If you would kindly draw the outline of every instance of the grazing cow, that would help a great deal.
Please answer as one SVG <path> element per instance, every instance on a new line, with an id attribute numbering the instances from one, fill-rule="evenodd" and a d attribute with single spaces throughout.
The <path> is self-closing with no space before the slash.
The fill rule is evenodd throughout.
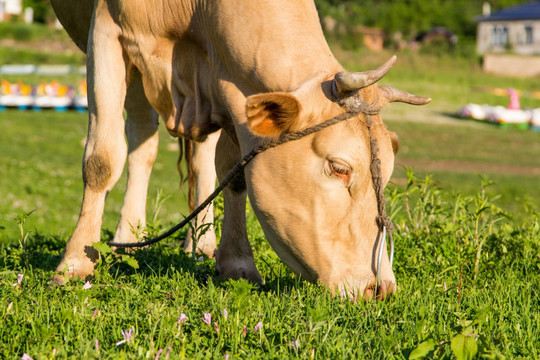
<path id="1" fill-rule="evenodd" d="M 216 255 L 216 266 L 221 278 L 243 278 L 261 281 L 247 237 L 245 211 L 247 195 L 270 244 L 289 268 L 309 281 L 322 283 L 335 292 L 382 298 L 395 291 L 395 279 L 387 253 L 376 270 L 378 204 L 371 173 L 371 155 L 376 147 L 383 187 L 392 173 L 398 138 L 383 125 L 378 110 L 392 100 L 425 105 L 430 99 L 417 97 L 396 89 L 375 84 L 392 67 L 395 57 L 377 69 L 361 73 L 346 73 L 332 54 L 324 38 L 312 0 L 169 0 L 159 1 L 95 0 L 52 0 L 55 10 L 80 47 L 87 36 L 89 116 L 89 132 L 83 163 L 84 195 L 80 217 L 57 270 L 71 276 L 84 277 L 92 273 L 97 254 L 91 245 L 100 239 L 101 218 L 106 195 L 118 179 L 127 152 L 123 136 L 122 112 L 125 98 L 128 120 L 132 114 L 133 145 L 128 157 L 140 156 L 151 164 L 156 148 L 145 143 L 155 141 L 156 118 L 152 108 L 161 116 L 169 133 L 198 141 L 218 129 L 222 130 L 216 145 L 215 166 L 218 178 L 222 179 L 241 157 L 255 147 L 285 134 L 305 129 L 341 114 L 352 107 L 366 110 L 346 120 L 295 141 L 289 142 L 259 154 L 224 191 L 224 215 L 222 237 Z M 59 273 L 55 280 L 62 283 L 64 275 Z M 376 288 L 376 272 L 381 282 Z"/>

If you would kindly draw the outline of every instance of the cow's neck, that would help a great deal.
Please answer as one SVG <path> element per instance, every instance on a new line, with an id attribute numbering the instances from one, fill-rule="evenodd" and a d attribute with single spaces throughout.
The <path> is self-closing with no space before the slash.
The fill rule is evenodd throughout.
<path id="1" fill-rule="evenodd" d="M 217 82 L 224 100 L 224 105 L 233 118 L 236 133 L 243 153 L 247 152 L 261 140 L 255 137 L 247 130 L 245 114 L 245 98 L 250 95 L 262 92 L 291 91 L 312 78 L 341 71 L 341 67 L 332 54 L 324 37 L 313 1 L 252 1 L 224 2 L 216 2 L 208 6 L 205 16 L 210 16 L 211 20 L 195 18 L 201 27 L 199 32 L 204 36 L 198 40 L 204 45 L 211 67 L 217 75 Z"/>
<path id="2" fill-rule="evenodd" d="M 336 70 L 339 66 L 332 54 L 324 37 L 313 1 L 257 1 L 245 0 L 232 3 L 227 1 L 212 2 L 204 16 L 210 16 L 212 21 L 195 17 L 201 25 L 205 39 L 201 39 L 207 48 L 210 62 L 213 56 L 235 81 L 243 87 L 242 91 L 255 93 L 267 91 L 290 91 L 317 73 Z"/>

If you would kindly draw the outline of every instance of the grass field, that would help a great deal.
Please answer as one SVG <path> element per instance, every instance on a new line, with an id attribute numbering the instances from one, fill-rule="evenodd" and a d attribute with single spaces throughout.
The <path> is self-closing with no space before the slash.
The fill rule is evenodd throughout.
<path id="1" fill-rule="evenodd" d="M 285 267 L 270 248 L 252 213 L 248 213 L 248 230 L 257 265 L 266 283 L 258 288 L 244 281 L 218 281 L 212 260 L 196 261 L 181 251 L 182 232 L 163 243 L 133 254 L 140 267 L 136 269 L 112 254 L 104 253 L 90 288 L 78 279 L 60 288 L 49 288 L 49 280 L 77 218 L 82 192 L 81 170 L 82 142 L 86 132 L 86 114 L 75 113 L 0 111 L 0 318 L 0 358 L 17 359 L 26 353 L 36 359 L 67 358 L 159 358 L 274 359 L 294 358 L 317 359 L 350 359 L 487 358 L 540 359 L 540 239 L 538 177 L 540 166 L 540 133 L 501 128 L 453 118 L 452 114 L 466 102 L 506 103 L 507 99 L 474 90 L 474 86 L 513 87 L 529 91 L 540 87 L 537 79 L 507 79 L 480 73 L 477 64 L 453 59 L 400 54 L 398 66 L 382 81 L 421 95 L 434 97 L 433 103 L 421 109 L 397 104 L 383 114 L 389 128 L 399 134 L 401 145 L 393 178 L 387 190 L 387 206 L 396 226 L 396 256 L 394 268 L 399 287 L 395 296 L 384 302 L 355 302 L 333 297 L 322 287 L 302 281 Z M 155 227 L 165 227 L 175 222 L 188 211 L 176 170 L 176 142 L 161 128 L 160 151 L 152 175 L 148 209 L 149 218 L 156 214 Z M 124 176 L 109 196 L 103 223 L 103 241 L 112 238 L 125 187 Z M 336 51 L 347 68 L 359 70 L 376 66 L 389 54 L 373 55 Z M 159 193 L 166 198 L 157 214 L 153 211 Z M 523 97 L 523 105 L 534 106 L 538 100 Z M 496 182 L 489 187 L 483 175 Z M 202 321 L 210 313 L 209 325 Z M 24 275 L 18 286 L 18 274 Z"/>

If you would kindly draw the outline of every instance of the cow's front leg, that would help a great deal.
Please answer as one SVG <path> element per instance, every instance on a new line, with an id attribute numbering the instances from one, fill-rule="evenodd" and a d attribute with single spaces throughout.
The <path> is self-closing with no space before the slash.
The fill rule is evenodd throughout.
<path id="1" fill-rule="evenodd" d="M 143 236 L 146 223 L 146 205 L 148 185 L 152 167 L 158 153 L 158 116 L 146 98 L 140 73 L 136 72 L 131 79 L 127 92 L 125 107 L 127 114 L 125 129 L 128 143 L 128 160 L 127 185 L 120 217 L 113 242 L 122 243 L 131 243 L 140 240 L 139 236 Z"/>
<path id="2" fill-rule="evenodd" d="M 222 236 L 216 256 L 216 266 L 221 279 L 231 278 L 235 279 L 244 278 L 254 282 L 261 283 L 261 277 L 255 265 L 252 250 L 248 240 L 245 215 L 247 194 L 244 176 L 242 172 L 223 190 L 224 202 L 224 217 L 222 231 Z M 216 168 L 218 177 L 220 181 L 224 178 L 228 171 L 239 161 L 241 154 L 237 144 L 235 144 L 225 131 L 222 131 L 216 149 Z"/>
<path id="3" fill-rule="evenodd" d="M 195 189 L 195 198 L 194 205 L 196 209 L 215 189 L 216 178 L 216 174 L 214 162 L 217 142 L 221 132 L 216 132 L 209 135 L 205 141 L 200 143 L 194 142 L 191 157 L 188 161 L 194 181 Z M 215 257 L 216 243 L 216 238 L 213 223 L 214 220 L 213 207 L 212 203 L 198 215 L 192 222 L 194 233 L 192 229 L 189 230 L 184 244 L 184 248 L 187 253 L 193 251 L 193 239 L 197 244 L 197 251 L 205 254 L 211 257 Z"/>
<path id="4" fill-rule="evenodd" d="M 121 175 L 127 152 L 124 136 L 123 106 L 126 93 L 126 67 L 119 38 L 119 29 L 108 16 L 103 4 L 96 11 L 92 24 L 87 56 L 89 115 L 88 136 L 83 161 L 83 172 L 84 192 L 80 215 L 74 231 L 66 246 L 63 257 L 57 268 L 58 274 L 53 278 L 53 283 L 64 283 L 65 276 L 85 278 L 93 272 L 95 262 L 100 254 L 91 245 L 100 240 L 102 218 L 106 195 L 110 191 Z"/>

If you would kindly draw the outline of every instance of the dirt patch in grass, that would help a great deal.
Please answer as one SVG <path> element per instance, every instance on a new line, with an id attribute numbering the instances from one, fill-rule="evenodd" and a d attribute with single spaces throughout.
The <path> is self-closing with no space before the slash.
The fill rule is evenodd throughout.
<path id="1" fill-rule="evenodd" d="M 58 40 L 53 39 L 49 40 L 44 39 L 29 41 L 16 41 L 18 40 L 7 38 L 9 39 L 0 39 L 0 47 L 7 48 L 11 48 L 19 50 L 27 50 L 47 52 L 67 54 L 67 55 L 78 54 L 82 54 L 82 52 L 72 41 Z"/>
<path id="2" fill-rule="evenodd" d="M 540 167 L 534 166 L 528 166 L 504 164 L 484 163 L 475 162 L 455 161 L 443 160 L 445 161 L 418 159 L 401 159 L 398 157 L 395 165 L 417 170 L 429 172 L 449 171 L 463 173 L 496 174 L 523 175 L 540 175 Z"/>

